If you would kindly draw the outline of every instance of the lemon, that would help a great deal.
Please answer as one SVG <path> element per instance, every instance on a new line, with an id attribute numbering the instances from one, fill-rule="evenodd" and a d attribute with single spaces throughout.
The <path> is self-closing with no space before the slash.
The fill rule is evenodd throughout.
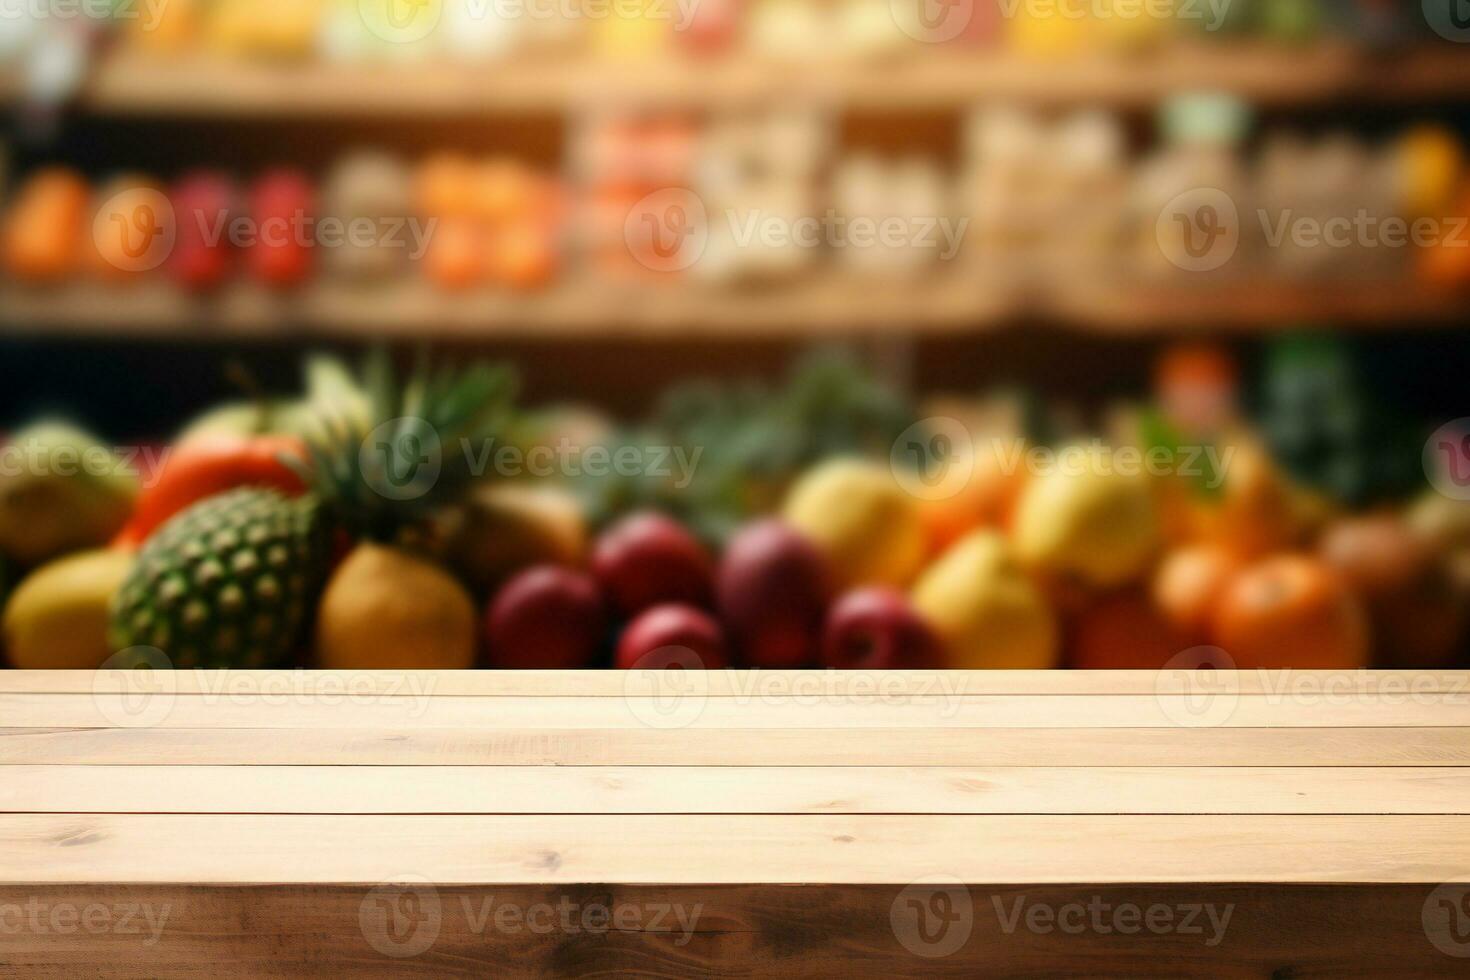
<path id="1" fill-rule="evenodd" d="M 861 585 L 908 586 L 924 562 L 926 539 L 917 499 L 904 492 L 889 469 L 864 460 L 843 458 L 823 463 L 807 472 L 788 493 L 783 512 L 788 523 L 811 540 L 827 557 L 835 583 L 843 588 Z"/>
<path id="2" fill-rule="evenodd" d="M 1058 629 L 1051 608 L 1008 553 L 1006 542 L 996 531 L 980 530 L 959 541 L 922 575 L 912 594 L 914 607 L 944 642 L 948 667 L 957 669 L 1047 669 L 1056 666 L 1058 654 Z"/>

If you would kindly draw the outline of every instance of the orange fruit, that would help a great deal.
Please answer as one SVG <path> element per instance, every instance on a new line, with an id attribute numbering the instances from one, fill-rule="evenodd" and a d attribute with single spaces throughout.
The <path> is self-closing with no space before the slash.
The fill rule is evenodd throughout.
<path id="1" fill-rule="evenodd" d="M 936 557 L 969 533 L 981 527 L 1007 528 L 1025 478 L 1024 468 L 1019 467 L 1007 472 L 996 455 L 976 449 L 970 478 L 958 494 L 942 499 L 920 499 L 920 514 L 928 541 L 929 556 Z"/>
<path id="2" fill-rule="evenodd" d="M 1240 566 L 1231 552 L 1219 546 L 1204 544 L 1180 548 L 1168 554 L 1155 572 L 1151 590 L 1153 601 L 1163 617 L 1172 627 L 1187 637 L 1203 639 L 1208 633 L 1215 605 Z"/>
<path id="3" fill-rule="evenodd" d="M 74 271 L 84 250 L 83 241 L 90 229 L 85 226 L 90 192 L 84 180 L 72 171 L 59 168 L 38 171 L 21 189 L 5 221 L 0 243 L 6 269 L 15 278 L 26 281 L 55 281 Z"/>
<path id="4" fill-rule="evenodd" d="M 423 162 L 416 177 L 414 194 L 417 209 L 422 216 L 434 218 L 467 217 L 472 213 L 475 205 L 478 174 L 475 165 L 467 158 L 453 154 L 440 154 Z"/>
<path id="5" fill-rule="evenodd" d="M 429 280 L 440 287 L 451 290 L 467 288 L 481 281 L 485 257 L 484 239 L 476 222 L 460 218 L 445 218 L 439 222 L 423 257 L 424 271 Z"/>
<path id="6" fill-rule="evenodd" d="M 1263 448 L 1251 442 L 1242 442 L 1235 447 L 1235 454 L 1226 467 L 1222 501 L 1205 519 L 1206 537 L 1243 559 L 1255 559 L 1293 547 L 1302 533 L 1297 506 L 1291 486 Z"/>
<path id="7" fill-rule="evenodd" d="M 1213 618 L 1213 639 L 1242 668 L 1282 668 L 1317 669 L 1366 667 L 1368 657 L 1368 623 L 1362 606 L 1343 580 L 1322 561 L 1302 555 L 1278 555 L 1256 563 L 1239 573 L 1226 589 Z"/>
<path id="8" fill-rule="evenodd" d="M 558 264 L 556 241 L 549 231 L 537 223 L 522 221 L 505 228 L 496 235 L 487 261 L 489 278 L 518 289 L 528 290 L 544 286 L 554 278 Z"/>
<path id="9" fill-rule="evenodd" d="M 1133 590 L 1105 598 L 1085 610 L 1074 624 L 1071 638 L 1069 663 L 1076 669 L 1160 669 L 1177 654 L 1193 645 L 1188 638 L 1179 633 L 1145 595 Z"/>

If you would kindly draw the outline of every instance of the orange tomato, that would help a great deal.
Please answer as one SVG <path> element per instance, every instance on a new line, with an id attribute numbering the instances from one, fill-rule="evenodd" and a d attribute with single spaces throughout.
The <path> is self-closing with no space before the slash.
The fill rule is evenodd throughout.
<path id="1" fill-rule="evenodd" d="M 1304 669 L 1361 668 L 1367 665 L 1369 646 L 1368 622 L 1362 606 L 1340 577 L 1323 562 L 1301 555 L 1278 555 L 1248 567 L 1233 579 L 1216 609 L 1213 621 L 1213 639 L 1242 668 L 1291 668 Z"/>

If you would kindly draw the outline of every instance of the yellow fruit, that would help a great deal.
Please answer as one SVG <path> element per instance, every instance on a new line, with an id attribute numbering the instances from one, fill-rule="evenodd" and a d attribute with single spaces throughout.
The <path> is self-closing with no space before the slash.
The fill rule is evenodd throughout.
<path id="1" fill-rule="evenodd" d="M 7 465 L 0 467 L 0 551 L 21 566 L 33 567 L 64 553 L 102 546 L 113 538 L 130 516 L 138 492 L 137 477 L 118 455 L 86 433 L 62 424 L 42 423 L 16 433 L 5 455 Z"/>
<path id="2" fill-rule="evenodd" d="M 922 567 L 927 539 L 916 499 L 903 491 L 888 468 L 853 458 L 826 462 L 807 472 L 792 489 L 785 502 L 784 515 L 790 525 L 808 537 L 827 557 L 839 589 L 862 585 L 907 586 Z"/>
<path id="3" fill-rule="evenodd" d="M 500 482 L 475 491 L 455 520 L 455 526 L 448 529 L 450 561 L 475 590 L 491 592 L 517 571 L 536 564 L 579 565 L 586 552 L 588 532 L 580 504 L 569 492 L 556 487 Z"/>
<path id="4" fill-rule="evenodd" d="M 96 669 L 113 653 L 107 640 L 111 599 L 131 569 L 134 559 L 131 553 L 112 550 L 96 550 L 70 556 L 42 566 L 23 580 L 6 605 L 3 620 L 4 647 L 11 666 L 22 669 Z"/>
<path id="5" fill-rule="evenodd" d="M 468 669 L 474 665 L 476 648 L 476 619 L 473 601 L 464 588 L 438 565 L 392 546 L 365 543 L 355 548 L 332 577 L 323 596 L 318 615 L 316 648 L 320 666 L 325 669 Z"/>
<path id="6" fill-rule="evenodd" d="M 1464 171 L 1465 157 L 1461 144 L 1452 131 L 1436 125 L 1421 125 L 1409 131 L 1397 142 L 1396 155 L 1405 207 L 1409 217 L 1441 217 L 1450 209 Z"/>
<path id="7" fill-rule="evenodd" d="M 1059 452 L 1056 466 L 1029 483 L 1021 496 L 1014 523 L 1016 553 L 1022 563 L 1049 575 L 1071 576 L 1100 589 L 1120 586 L 1142 575 L 1161 543 L 1161 521 L 1149 479 L 1139 470 L 1120 468 L 1112 450 L 1090 451 L 1076 447 Z"/>
<path id="8" fill-rule="evenodd" d="M 912 594 L 913 605 L 944 643 L 947 667 L 958 669 L 1046 669 L 1056 666 L 1058 655 L 1058 628 L 1051 610 L 1039 592 L 1008 554 L 1005 540 L 995 531 L 981 530 L 963 539 L 922 575 Z"/>

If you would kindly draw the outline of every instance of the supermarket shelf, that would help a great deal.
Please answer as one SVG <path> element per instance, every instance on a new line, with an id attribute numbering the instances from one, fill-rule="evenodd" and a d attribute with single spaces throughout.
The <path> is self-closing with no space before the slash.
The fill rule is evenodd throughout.
<path id="1" fill-rule="evenodd" d="M 94 112 L 124 115 L 168 114 L 249 117 L 335 114 L 398 115 L 561 111 L 588 104 L 635 100 L 714 107 L 788 98 L 793 90 L 816 102 L 870 110 L 946 108 L 992 99 L 1146 107 L 1171 92 L 1195 88 L 1228 90 L 1262 105 L 1312 104 L 1344 100 L 1359 102 L 1461 101 L 1470 96 L 1470 56 L 1448 44 L 1377 58 L 1338 43 L 1303 48 L 1224 42 L 1199 45 L 1175 45 L 1153 52 L 1040 62 L 1004 54 L 922 53 L 872 61 L 819 60 L 804 64 L 762 62 L 748 58 L 696 61 L 675 57 L 629 62 L 579 60 L 513 60 L 483 67 L 425 64 L 408 67 L 236 62 L 198 57 L 166 60 L 120 51 L 101 59 L 77 104 Z"/>
<path id="2" fill-rule="evenodd" d="M 10 333 L 119 333 L 131 336 L 244 338 L 300 335 L 303 330 L 319 336 L 557 337 L 624 336 L 687 336 L 690 329 L 741 337 L 838 334 L 903 326 L 926 332 L 964 332 L 988 323 L 1000 323 L 1012 305 L 996 293 L 979 292 L 956 276 L 926 282 L 921 298 L 915 289 L 889 286 L 876 290 L 844 276 L 760 289 L 702 287 L 696 284 L 564 284 L 540 293 L 513 293 L 487 290 L 447 293 L 417 281 L 381 284 L 324 283 L 289 293 L 275 293 L 249 286 L 234 286 L 211 296 L 189 296 L 161 283 L 119 287 L 85 283 L 47 289 L 0 287 L 0 330 Z"/>
<path id="3" fill-rule="evenodd" d="M 1411 281 L 1287 283 L 1253 280 L 1217 283 L 1197 288 L 1162 286 L 1143 288 L 1086 288 L 1064 291 L 1052 298 L 1050 314 L 1060 321 L 1087 325 L 1093 332 L 1114 334 L 1173 333 L 1190 330 L 1253 331 L 1284 325 L 1323 324 L 1341 328 L 1390 329 L 1409 324 L 1443 326 L 1470 325 L 1470 295 L 1427 288 Z"/>
<path id="4" fill-rule="evenodd" d="M 1200 330 L 1252 332 L 1303 322 L 1363 329 L 1388 329 L 1413 324 L 1450 326 L 1470 322 L 1470 296 L 1425 291 L 1403 283 L 1323 284 L 1309 287 L 1256 282 L 1222 283 L 1201 288 L 1137 287 L 1079 288 L 1029 296 L 955 275 L 874 287 L 848 277 L 829 276 L 798 284 L 750 289 L 684 283 L 642 287 L 568 283 L 535 295 L 485 291 L 447 294 L 417 281 L 369 286 L 321 284 L 287 294 L 238 285 L 208 297 L 189 296 L 159 282 L 124 287 L 87 283 L 57 288 L 0 287 L 0 332 L 10 335 L 202 339 L 399 337 L 584 339 L 759 338 L 816 337 L 899 331 L 919 336 L 964 335 L 1040 321 L 1108 335 L 1177 334 Z"/>

